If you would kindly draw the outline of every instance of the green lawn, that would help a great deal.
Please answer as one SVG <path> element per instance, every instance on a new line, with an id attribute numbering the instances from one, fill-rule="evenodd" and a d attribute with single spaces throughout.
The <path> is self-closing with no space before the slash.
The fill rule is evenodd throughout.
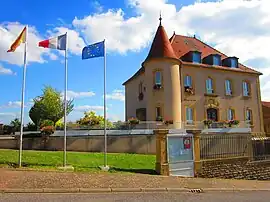
<path id="1" fill-rule="evenodd" d="M 126 154 L 122 153 L 120 154 L 107 154 L 108 165 L 111 167 L 110 172 L 131 172 L 146 173 L 153 174 L 155 166 L 155 155 Z M 22 159 L 23 167 L 39 169 L 46 170 L 56 169 L 63 164 L 63 152 L 59 151 L 28 151 L 24 150 L 22 155 Z M 75 171 L 85 171 L 98 172 L 99 170 L 98 166 L 104 165 L 104 157 L 103 153 L 67 152 L 67 164 L 73 166 Z M 15 167 L 18 161 L 18 150 L 0 150 L 0 165 L 3 167 L 10 166 Z"/>

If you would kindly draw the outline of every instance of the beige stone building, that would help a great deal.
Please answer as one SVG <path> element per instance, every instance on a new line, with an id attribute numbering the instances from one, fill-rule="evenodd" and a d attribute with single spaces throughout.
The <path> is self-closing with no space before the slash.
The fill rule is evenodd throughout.
<path id="1" fill-rule="evenodd" d="M 139 70 L 123 84 L 125 87 L 125 108 L 126 118 L 135 117 L 142 121 L 156 121 L 157 119 L 169 120 L 173 121 L 172 128 L 184 128 L 186 127 L 200 125 L 203 120 L 210 119 L 216 122 L 220 122 L 230 120 L 240 120 L 240 127 L 251 127 L 254 132 L 263 132 L 264 128 L 263 123 L 261 97 L 259 77 L 261 73 L 254 70 L 239 63 L 237 57 L 233 56 L 228 56 L 201 41 L 195 37 L 188 37 L 175 34 L 169 39 L 162 24 L 160 18 L 160 24 L 157 30 L 148 55 Z"/>

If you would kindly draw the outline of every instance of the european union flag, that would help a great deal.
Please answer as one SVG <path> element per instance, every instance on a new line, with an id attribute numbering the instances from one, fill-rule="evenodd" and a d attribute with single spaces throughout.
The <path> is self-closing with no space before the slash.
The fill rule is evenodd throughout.
<path id="1" fill-rule="evenodd" d="M 101 42 L 100 42 L 93 44 L 87 46 L 83 48 L 82 53 L 82 59 L 87 59 L 97 57 L 104 57 L 104 41 L 103 41 Z"/>

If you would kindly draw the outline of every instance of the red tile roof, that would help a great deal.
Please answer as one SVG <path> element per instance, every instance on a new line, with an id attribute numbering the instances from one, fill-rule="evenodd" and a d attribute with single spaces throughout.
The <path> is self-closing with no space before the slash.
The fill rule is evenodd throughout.
<path id="1" fill-rule="evenodd" d="M 266 107 L 269 107 L 270 109 L 270 102 L 264 101 L 262 101 L 262 105 Z"/>
<path id="2" fill-rule="evenodd" d="M 221 55 L 221 59 L 227 58 L 228 56 L 224 54 L 194 37 L 189 37 L 180 35 L 176 35 L 174 34 L 170 39 L 172 46 L 177 57 L 178 58 L 180 58 L 190 51 L 197 51 L 201 52 L 202 59 L 203 58 L 212 54 L 217 54 Z M 261 73 L 245 66 L 241 64 L 239 64 L 239 68 L 234 70 L 238 70 L 246 72 L 261 74 Z M 232 70 L 232 68 L 228 67 L 218 66 L 222 69 L 228 69 Z M 204 64 L 199 64 L 202 65 Z"/>
<path id="3" fill-rule="evenodd" d="M 146 60 L 153 58 L 168 58 L 177 59 L 178 61 L 178 56 L 177 58 L 171 44 L 164 28 L 162 25 L 159 25 L 159 26 L 156 32 L 154 39 L 152 43 L 151 48 L 147 57 Z"/>
<path id="4" fill-rule="evenodd" d="M 163 26 L 161 24 L 158 28 L 156 33 L 148 55 L 145 61 L 152 58 L 170 58 L 179 60 L 184 64 L 194 64 L 189 62 L 181 61 L 180 57 L 191 51 L 197 51 L 201 52 L 202 59 L 203 58 L 211 54 L 217 54 L 221 55 L 221 59 L 227 58 L 228 56 L 224 54 L 203 42 L 196 38 L 173 34 L 173 36 L 169 39 Z M 210 67 L 216 69 L 220 69 L 237 72 L 244 72 L 257 74 L 261 75 L 261 73 L 257 71 L 247 67 L 239 63 L 239 68 L 233 68 L 221 66 L 213 66 L 205 64 L 198 64 L 195 66 Z M 139 75 L 145 70 L 141 67 L 136 73 L 123 84 L 124 85 L 131 80 Z"/>

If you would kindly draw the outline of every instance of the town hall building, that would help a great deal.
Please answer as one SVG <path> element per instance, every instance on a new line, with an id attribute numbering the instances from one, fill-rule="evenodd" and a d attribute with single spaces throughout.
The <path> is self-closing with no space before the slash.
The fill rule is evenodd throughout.
<path id="1" fill-rule="evenodd" d="M 228 56 L 201 41 L 195 37 L 184 36 L 175 34 L 169 39 L 160 19 L 160 24 L 157 30 L 148 55 L 139 70 L 123 84 L 125 87 L 125 106 L 126 120 L 132 117 L 137 117 L 139 120 L 144 121 L 169 120 L 173 121 L 172 128 L 182 128 L 188 126 L 195 126 L 205 120 L 211 120 L 215 122 L 219 122 L 231 120 L 240 120 L 240 127 L 245 127 L 247 122 L 254 132 L 264 132 L 259 77 L 261 73 L 243 65 L 238 62 L 238 58 L 234 56 Z"/>

